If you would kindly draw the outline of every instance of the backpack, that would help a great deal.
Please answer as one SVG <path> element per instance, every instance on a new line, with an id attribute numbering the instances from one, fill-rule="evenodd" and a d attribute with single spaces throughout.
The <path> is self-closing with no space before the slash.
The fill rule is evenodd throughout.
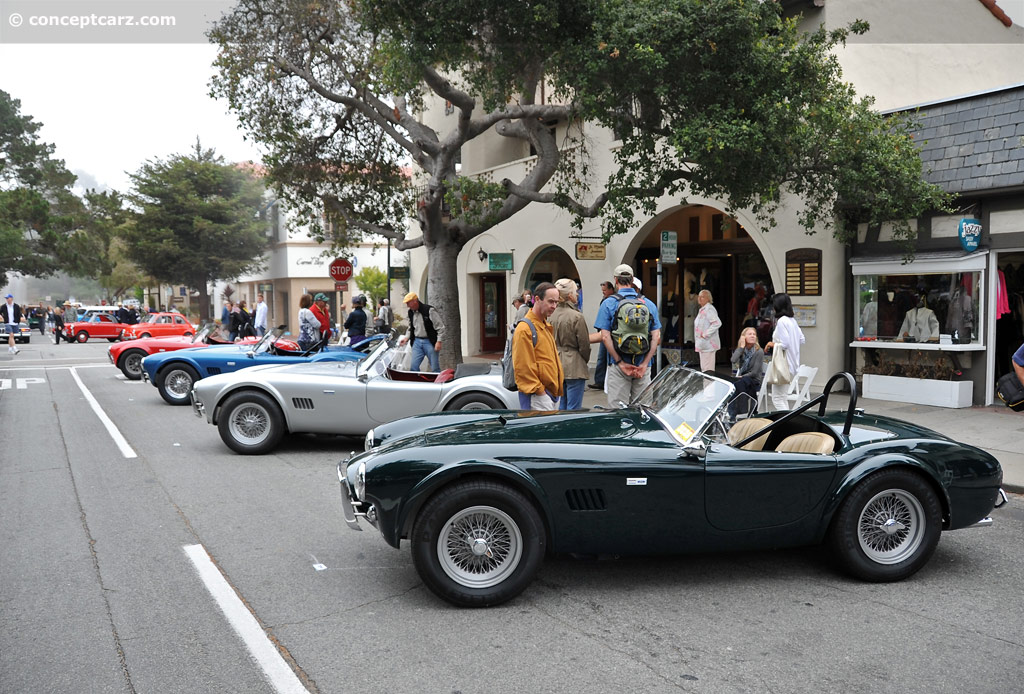
<path id="1" fill-rule="evenodd" d="M 615 321 L 611 334 L 617 351 L 623 355 L 639 355 L 646 354 L 650 348 L 650 328 L 651 316 L 650 311 L 642 296 L 630 297 L 624 297 L 617 293 L 612 296 L 619 300 L 614 315 Z"/>
<path id="2" fill-rule="evenodd" d="M 999 378 L 997 382 L 997 395 L 1008 407 L 1017 412 L 1024 411 L 1024 387 L 1017 377 L 1016 372 L 1010 372 Z"/>
<path id="3" fill-rule="evenodd" d="M 515 392 L 519 390 L 515 381 L 512 353 L 513 338 L 511 335 L 507 340 L 501 363 L 503 371 L 503 385 L 507 390 Z M 536 347 L 538 339 L 538 333 L 532 321 L 528 318 L 524 317 L 513 326 L 513 333 L 519 322 L 525 321 L 530 327 L 532 336 L 533 346 Z"/>

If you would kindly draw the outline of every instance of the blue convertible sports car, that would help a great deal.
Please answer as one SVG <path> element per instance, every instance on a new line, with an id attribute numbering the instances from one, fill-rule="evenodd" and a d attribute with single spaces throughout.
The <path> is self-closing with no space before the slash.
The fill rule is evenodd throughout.
<path id="1" fill-rule="evenodd" d="M 195 381 L 211 375 L 233 372 L 250 366 L 322 361 L 357 361 L 362 359 L 387 335 L 375 335 L 354 346 L 327 346 L 325 340 L 306 351 L 300 350 L 295 342 L 281 338 L 282 328 L 267 333 L 258 343 L 217 345 L 200 349 L 187 349 L 149 355 L 141 361 L 143 379 L 157 387 L 162 398 L 171 405 L 188 405 L 190 392 Z"/>

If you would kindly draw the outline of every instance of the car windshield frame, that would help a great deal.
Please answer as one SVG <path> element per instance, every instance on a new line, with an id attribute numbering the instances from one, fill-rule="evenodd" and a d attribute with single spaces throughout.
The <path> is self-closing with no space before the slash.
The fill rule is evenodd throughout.
<path id="1" fill-rule="evenodd" d="M 206 337 L 214 332 L 217 328 L 216 323 L 210 322 L 201 326 L 192 337 L 191 342 L 200 344 L 204 343 Z"/>
<path id="2" fill-rule="evenodd" d="M 395 338 L 394 333 L 390 336 L 381 340 L 379 344 L 359 363 L 356 373 L 357 377 L 368 375 L 372 372 L 379 374 L 385 373 L 391 361 L 383 358 L 391 351 L 394 346 Z"/>
<path id="3" fill-rule="evenodd" d="M 284 331 L 280 327 L 266 333 L 254 344 L 248 344 L 240 345 L 240 347 L 249 353 L 254 354 L 260 354 L 269 351 L 271 341 L 275 341 L 283 335 Z"/>
<path id="4" fill-rule="evenodd" d="M 732 383 L 709 374 L 680 366 L 671 366 L 665 369 L 630 403 L 630 407 L 637 407 L 653 416 L 679 445 L 686 446 L 699 438 L 719 414 L 734 393 L 735 387 Z"/>

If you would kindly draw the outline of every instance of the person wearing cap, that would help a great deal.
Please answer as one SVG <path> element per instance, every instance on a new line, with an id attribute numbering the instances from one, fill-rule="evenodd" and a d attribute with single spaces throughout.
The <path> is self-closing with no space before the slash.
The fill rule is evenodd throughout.
<path id="1" fill-rule="evenodd" d="M 348 332 L 349 344 L 354 345 L 366 339 L 366 330 L 368 318 L 364 308 L 365 304 L 365 297 L 360 295 L 353 298 L 352 302 L 353 308 L 347 317 L 344 326 Z"/>
<path id="2" fill-rule="evenodd" d="M 317 293 L 313 298 L 313 305 L 310 309 L 317 318 L 320 324 L 321 338 L 331 336 L 333 332 L 331 328 L 328 305 L 328 297 L 323 293 Z"/>
<path id="3" fill-rule="evenodd" d="M 389 299 L 382 297 L 379 301 L 379 306 L 375 321 L 375 329 L 378 334 L 389 334 L 393 325 L 393 313 L 390 307 Z"/>
<path id="4" fill-rule="evenodd" d="M 561 278 L 555 284 L 558 294 L 558 303 L 549 320 L 554 336 L 564 375 L 564 392 L 559 401 L 559 410 L 581 410 L 583 396 L 589 372 L 588 365 L 591 351 L 590 338 L 586 322 L 578 307 L 578 289 L 575 281 L 569 278 Z"/>
<path id="5" fill-rule="evenodd" d="M 441 350 L 445 328 L 439 312 L 431 306 L 420 301 L 416 292 L 410 292 L 404 296 L 403 302 L 409 309 L 409 334 L 411 354 L 411 370 L 418 371 L 423 358 L 427 358 L 429 362 L 429 372 L 440 372 L 439 354 Z"/>
<path id="6" fill-rule="evenodd" d="M 18 329 L 22 316 L 22 310 L 20 306 L 13 301 L 13 295 L 9 293 L 5 297 L 4 303 L 0 305 L 0 318 L 8 335 L 9 349 L 9 353 L 16 354 L 21 350 L 16 346 L 14 337 Z"/>
<path id="7" fill-rule="evenodd" d="M 524 304 L 524 302 L 521 295 L 517 295 L 512 299 L 513 317 L 509 325 L 509 329 L 510 333 L 514 332 L 515 325 L 522 318 L 518 318 L 521 309 Z"/>
<path id="8" fill-rule="evenodd" d="M 520 408 L 525 410 L 550 411 L 557 409 L 557 403 L 563 392 L 564 375 L 552 328 L 547 319 L 558 308 L 559 290 L 549 282 L 543 282 L 536 287 L 533 305 L 527 316 L 529 323 L 525 319 L 516 325 L 512 342 L 512 358 L 516 384 L 519 394 Z M 538 339 L 534 345 L 532 324 Z"/>
<path id="9" fill-rule="evenodd" d="M 631 266 L 622 263 L 614 269 L 615 294 L 604 299 L 600 305 L 594 327 L 600 332 L 602 341 L 608 353 L 608 360 L 605 387 L 610 407 L 617 407 L 619 402 L 631 403 L 651 381 L 649 366 L 660 340 L 662 328 L 656 305 L 648 299 L 639 295 L 634 285 L 634 275 Z M 637 355 L 623 354 L 618 351 L 611 334 L 616 325 L 618 306 L 622 298 L 642 298 L 650 314 L 649 333 L 649 348 L 646 353 Z"/>

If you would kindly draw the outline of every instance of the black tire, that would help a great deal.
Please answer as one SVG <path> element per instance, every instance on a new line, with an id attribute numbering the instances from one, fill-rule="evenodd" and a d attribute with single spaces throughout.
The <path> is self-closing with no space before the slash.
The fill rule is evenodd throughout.
<path id="1" fill-rule="evenodd" d="M 456 397 L 445 407 L 445 411 L 466 410 L 483 410 L 504 409 L 505 405 L 495 397 L 485 393 L 466 393 Z"/>
<path id="2" fill-rule="evenodd" d="M 141 334 L 139 339 L 151 338 L 151 334 L 147 332 L 148 333 L 143 333 Z"/>
<path id="3" fill-rule="evenodd" d="M 181 335 L 184 337 L 192 337 L 194 333 L 190 332 L 185 332 Z"/>
<path id="4" fill-rule="evenodd" d="M 414 564 L 425 585 L 436 595 L 458 606 L 483 607 L 500 604 L 517 596 L 531 583 L 543 560 L 546 544 L 545 530 L 541 517 L 529 499 L 520 492 L 500 482 L 487 480 L 474 480 L 455 484 L 444 489 L 426 503 L 416 518 L 411 538 L 411 551 Z"/>
<path id="5" fill-rule="evenodd" d="M 218 428 L 221 438 L 227 446 L 237 453 L 245 455 L 257 455 L 267 453 L 276 447 L 285 433 L 285 420 L 277 403 L 269 396 L 259 391 L 245 391 L 229 395 L 221 405 L 218 421 Z"/>
<path id="6" fill-rule="evenodd" d="M 148 355 L 143 350 L 135 349 L 130 349 L 123 352 L 118 362 L 118 367 L 128 380 L 140 380 L 142 376 L 141 360 Z"/>
<path id="7" fill-rule="evenodd" d="M 198 380 L 198 375 L 194 368 L 184 363 L 172 363 L 171 365 L 164 367 L 157 376 L 157 387 L 162 398 L 169 404 L 179 406 L 190 404 L 190 391 L 196 380 Z"/>
<path id="8" fill-rule="evenodd" d="M 940 501 L 930 485 L 918 475 L 903 469 L 886 469 L 868 476 L 854 488 L 843 502 L 833 521 L 829 538 L 836 560 L 845 571 L 860 579 L 875 582 L 899 581 L 912 575 L 925 565 L 936 548 L 940 537 L 942 512 Z"/>
<path id="9" fill-rule="evenodd" d="M 121 338 L 107 338 L 108 340 L 108 342 L 113 343 L 119 340 Z"/>
<path id="10" fill-rule="evenodd" d="M 89 337 L 88 333 L 84 330 L 80 330 L 75 336 L 75 340 L 80 343 L 85 343 L 88 341 Z"/>

